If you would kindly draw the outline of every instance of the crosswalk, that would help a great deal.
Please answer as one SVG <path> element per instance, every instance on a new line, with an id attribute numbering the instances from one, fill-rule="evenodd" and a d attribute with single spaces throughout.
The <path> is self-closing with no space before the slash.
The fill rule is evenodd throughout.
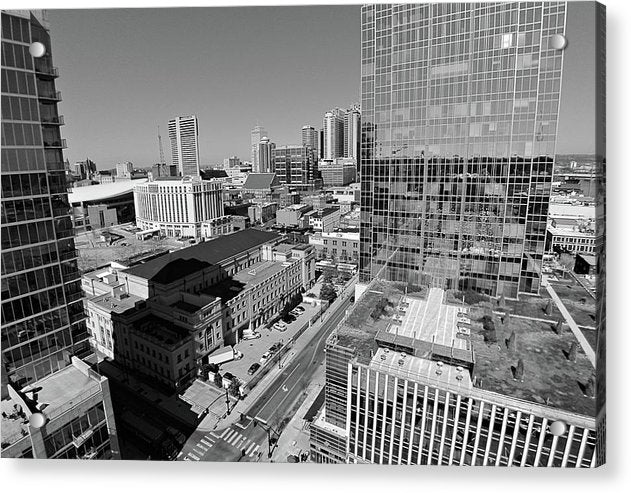
<path id="1" fill-rule="evenodd" d="M 252 458 L 256 455 L 260 448 L 260 445 L 243 435 L 236 429 L 228 428 L 219 435 L 213 432 L 209 432 L 202 438 L 198 442 L 194 447 L 187 455 L 183 457 L 183 460 L 189 460 L 198 461 L 215 445 L 220 441 L 222 441 L 240 450 L 245 450 L 245 456 Z"/>

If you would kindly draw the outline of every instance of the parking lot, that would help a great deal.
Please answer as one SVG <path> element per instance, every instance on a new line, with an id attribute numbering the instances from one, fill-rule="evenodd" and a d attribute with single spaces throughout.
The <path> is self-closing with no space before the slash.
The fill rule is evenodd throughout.
<path id="1" fill-rule="evenodd" d="M 286 330 L 282 332 L 275 329 L 261 328 L 257 330 L 261 335 L 259 339 L 243 340 L 233 347 L 245 355 L 241 359 L 223 363 L 220 368 L 220 372 L 222 375 L 228 372 L 239 378 L 242 382 L 247 382 L 261 371 L 260 367 L 254 375 L 248 375 L 248 370 L 253 363 L 259 363 L 262 356 L 273 345 L 277 343 L 286 344 L 289 339 L 293 338 L 297 331 L 303 326 L 320 311 L 319 305 L 313 306 L 306 303 L 299 304 L 305 309 L 304 313 L 298 316 L 295 321 L 288 324 Z M 278 364 L 278 352 L 275 352 L 270 359 L 269 365 Z M 281 365 L 283 360 L 287 358 L 285 354 L 281 359 Z"/>

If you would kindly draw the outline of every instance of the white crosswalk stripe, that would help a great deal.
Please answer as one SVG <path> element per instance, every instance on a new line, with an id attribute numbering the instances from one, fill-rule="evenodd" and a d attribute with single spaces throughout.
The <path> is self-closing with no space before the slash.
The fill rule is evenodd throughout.
<path id="1" fill-rule="evenodd" d="M 185 460 L 190 461 L 191 459 L 187 456 L 185 456 L 183 460 Z"/>
<path id="2" fill-rule="evenodd" d="M 233 446 L 235 446 L 237 442 L 241 439 L 241 436 L 238 432 L 228 443 Z"/>
<path id="3" fill-rule="evenodd" d="M 205 446 L 200 443 L 199 442 L 196 446 L 203 450 L 205 453 L 208 449 L 209 448 Z"/>
<path id="4" fill-rule="evenodd" d="M 193 459 L 199 461 L 200 459 L 199 457 L 192 452 L 189 452 L 188 456 L 189 456 Z"/>
<path id="5" fill-rule="evenodd" d="M 209 448 L 213 446 L 215 442 L 209 441 L 206 439 L 201 439 L 200 442 L 207 446 Z"/>
<path id="6" fill-rule="evenodd" d="M 252 442 L 247 448 L 245 452 L 246 455 L 249 455 L 252 451 L 256 444 L 255 442 Z"/>
<path id="7" fill-rule="evenodd" d="M 227 433 L 232 431 L 234 431 L 229 428 L 227 428 L 221 435 L 221 436 L 217 437 L 223 439 Z"/>
<path id="8" fill-rule="evenodd" d="M 226 436 L 222 437 L 226 442 L 228 442 L 237 434 L 236 430 L 230 430 L 230 431 Z"/>
<path id="9" fill-rule="evenodd" d="M 249 454 L 249 457 L 253 457 L 256 453 L 260 447 L 261 446 L 257 445 L 256 446 L 253 451 Z"/>

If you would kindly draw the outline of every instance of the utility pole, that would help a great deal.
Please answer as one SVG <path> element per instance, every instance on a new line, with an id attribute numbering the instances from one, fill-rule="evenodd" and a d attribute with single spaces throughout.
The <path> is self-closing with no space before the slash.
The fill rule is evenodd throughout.
<path id="1" fill-rule="evenodd" d="M 226 387 L 225 391 L 226 403 L 227 407 L 227 411 L 226 415 L 228 415 L 230 412 L 230 402 L 229 397 L 228 390 Z"/>
<path id="2" fill-rule="evenodd" d="M 281 369 L 282 367 L 281 363 L 281 359 L 282 349 L 283 339 L 280 340 L 281 346 L 281 347 L 278 352 L 278 368 Z"/>
<path id="3" fill-rule="evenodd" d="M 278 431 L 274 430 L 271 426 L 267 425 L 267 422 L 261 418 L 255 417 L 253 421 L 253 427 L 257 427 L 257 424 L 261 426 L 267 433 L 268 445 L 268 460 L 272 455 L 272 450 L 271 433 L 279 435 Z"/>

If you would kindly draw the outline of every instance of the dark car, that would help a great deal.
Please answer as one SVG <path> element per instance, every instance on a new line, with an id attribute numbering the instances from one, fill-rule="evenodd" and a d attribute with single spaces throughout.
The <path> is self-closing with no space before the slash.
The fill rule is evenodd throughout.
<path id="1" fill-rule="evenodd" d="M 296 317 L 290 314 L 287 314 L 286 316 L 282 318 L 283 321 L 287 323 L 290 323 L 296 320 Z"/>
<path id="2" fill-rule="evenodd" d="M 260 364 L 258 363 L 253 363 L 249 368 L 247 373 L 249 374 L 247 375 L 252 375 L 260 368 Z"/>
<path id="3" fill-rule="evenodd" d="M 278 343 L 273 344 L 269 349 L 269 351 L 273 353 L 276 352 L 281 349 L 282 345 L 282 344 Z"/>

